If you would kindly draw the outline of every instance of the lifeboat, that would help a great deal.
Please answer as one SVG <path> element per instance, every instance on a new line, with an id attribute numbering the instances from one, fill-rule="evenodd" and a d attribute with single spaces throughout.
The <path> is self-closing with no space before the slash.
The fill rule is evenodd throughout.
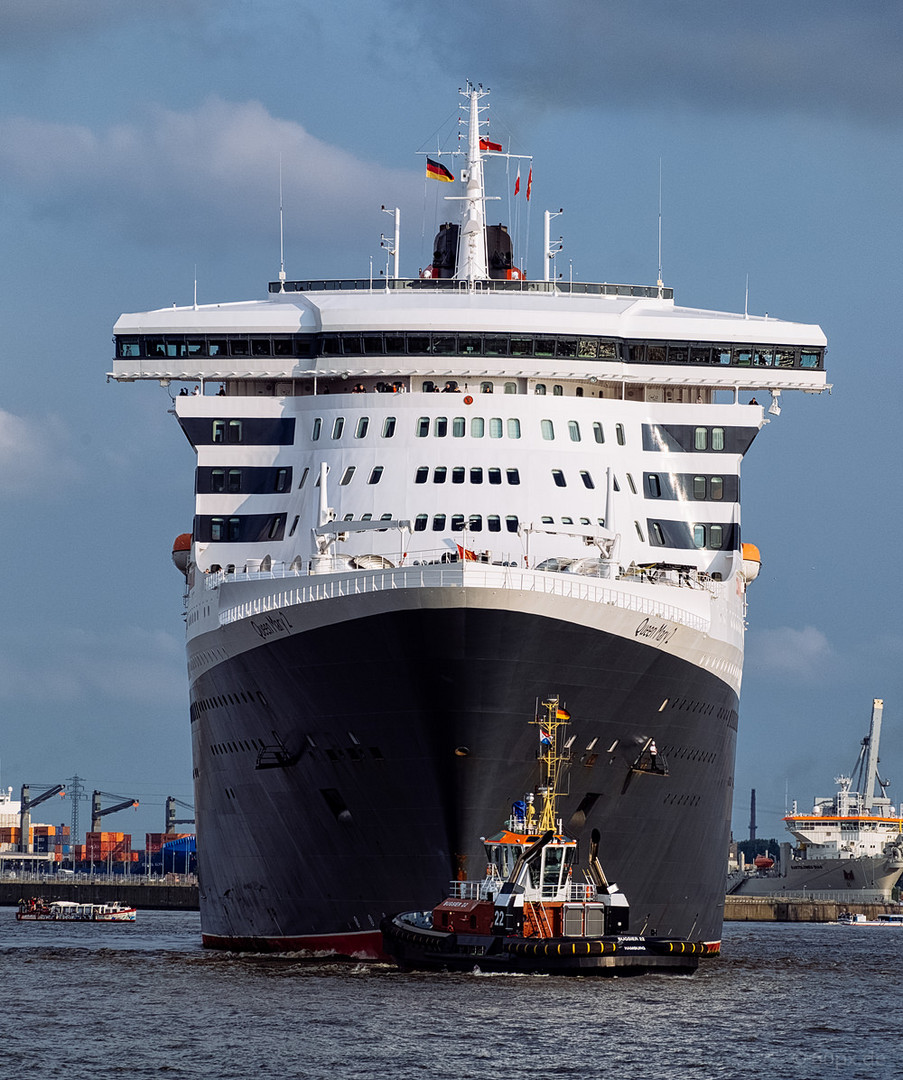
<path id="1" fill-rule="evenodd" d="M 750 543 L 742 543 L 742 576 L 747 584 L 755 580 L 761 569 L 761 558 L 759 550 L 756 546 Z"/>
<path id="2" fill-rule="evenodd" d="M 177 536 L 173 544 L 172 555 L 173 563 L 180 572 L 187 576 L 191 553 L 192 533 L 184 533 Z"/>
<path id="3" fill-rule="evenodd" d="M 765 870 L 770 869 L 775 865 L 775 860 L 769 856 L 765 855 L 760 855 L 755 857 L 754 862 L 754 866 L 759 870 Z"/>

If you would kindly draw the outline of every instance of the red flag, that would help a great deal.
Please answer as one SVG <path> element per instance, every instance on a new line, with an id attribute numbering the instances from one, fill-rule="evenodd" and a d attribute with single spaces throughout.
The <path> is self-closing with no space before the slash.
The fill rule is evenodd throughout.
<path id="1" fill-rule="evenodd" d="M 527 184 L 526 191 L 526 200 L 529 201 L 531 196 L 532 182 L 532 165 L 529 171 Z"/>
<path id="2" fill-rule="evenodd" d="M 503 150 L 502 145 L 483 138 L 479 139 L 480 150 L 488 150 L 500 152 Z"/>
<path id="3" fill-rule="evenodd" d="M 520 188 L 520 169 L 518 165 L 516 181 L 514 189 L 514 195 L 517 196 L 519 192 Z"/>

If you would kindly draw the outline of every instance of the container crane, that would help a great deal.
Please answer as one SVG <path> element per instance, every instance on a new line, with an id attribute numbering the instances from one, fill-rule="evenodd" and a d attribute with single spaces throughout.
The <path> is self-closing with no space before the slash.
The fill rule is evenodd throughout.
<path id="1" fill-rule="evenodd" d="M 129 798 L 105 809 L 101 809 L 101 797 L 115 798 L 119 797 L 102 791 L 95 790 L 92 795 L 92 832 L 100 832 L 100 819 L 109 814 L 117 812 L 130 807 L 138 808 L 139 804 L 137 799 Z"/>
<path id="2" fill-rule="evenodd" d="M 62 797 L 66 797 L 63 785 L 57 785 L 45 791 L 34 798 L 30 798 L 30 787 L 23 784 L 21 788 L 19 852 L 25 854 L 31 854 L 32 846 L 29 837 L 31 826 L 30 810 L 34 807 L 58 794 Z"/>

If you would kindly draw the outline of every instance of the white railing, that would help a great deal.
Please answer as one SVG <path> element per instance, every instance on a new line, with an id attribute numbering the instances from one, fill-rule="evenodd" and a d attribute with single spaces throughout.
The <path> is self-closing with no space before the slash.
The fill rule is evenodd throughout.
<path id="1" fill-rule="evenodd" d="M 585 883 L 569 882 L 562 888 L 556 885 L 543 885 L 541 889 L 527 888 L 531 900 L 578 902 L 592 901 L 599 896 L 595 885 Z M 502 882 L 501 878 L 495 877 L 476 881 L 460 881 L 456 880 L 449 882 L 449 899 L 473 900 L 485 899 L 489 893 L 495 895 L 499 892 Z"/>
<path id="2" fill-rule="evenodd" d="M 236 576 L 236 580 L 270 579 L 299 582 L 221 609 L 218 624 L 224 625 L 287 607 L 390 590 L 433 588 L 467 588 L 506 589 L 537 593 L 605 605 L 680 624 L 701 632 L 709 632 L 710 619 L 678 605 L 665 602 L 661 599 L 588 579 L 562 573 L 528 570 L 469 562 L 408 566 L 376 571 L 361 570 L 326 576 L 299 574 L 289 571 Z M 663 586 L 650 586 L 658 590 Z"/>

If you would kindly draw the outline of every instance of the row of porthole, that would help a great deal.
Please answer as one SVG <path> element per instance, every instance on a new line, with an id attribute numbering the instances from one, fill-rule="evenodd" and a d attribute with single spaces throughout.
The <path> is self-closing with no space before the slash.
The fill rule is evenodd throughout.
<path id="1" fill-rule="evenodd" d="M 475 416 L 470 418 L 470 436 L 474 438 L 498 438 L 521 439 L 522 426 L 519 418 L 484 417 Z M 454 438 L 464 438 L 468 429 L 467 417 L 455 417 L 439 416 L 434 417 L 419 417 L 415 426 L 415 436 L 422 438 L 431 435 L 441 438 L 450 435 Z M 354 437 L 361 440 L 368 435 L 370 427 L 370 417 L 360 416 L 355 426 Z M 333 440 L 340 440 L 345 432 L 346 418 L 338 415 L 333 421 L 330 435 Z M 542 419 L 540 423 L 540 430 L 543 440 L 552 441 L 556 438 L 554 423 L 551 419 Z M 583 440 L 579 420 L 568 420 L 567 425 L 569 440 L 576 443 Z M 396 417 L 386 417 L 383 422 L 382 437 L 389 438 L 394 436 L 397 426 Z M 592 425 L 593 440 L 599 445 L 605 442 L 604 429 L 601 422 L 595 421 Z M 318 441 L 323 433 L 323 418 L 315 417 L 311 431 L 311 441 Z M 616 423 L 616 437 L 619 445 L 625 445 L 626 439 L 623 423 Z"/>

